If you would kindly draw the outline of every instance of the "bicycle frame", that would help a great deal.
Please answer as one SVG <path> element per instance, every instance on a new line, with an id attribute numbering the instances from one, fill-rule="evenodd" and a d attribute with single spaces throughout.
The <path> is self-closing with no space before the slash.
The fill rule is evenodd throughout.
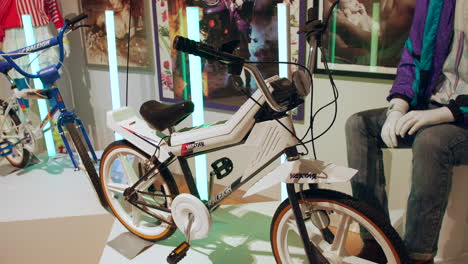
<path id="1" fill-rule="evenodd" d="M 63 36 L 68 29 L 73 30 L 81 26 L 75 27 L 75 24 L 86 18 L 86 15 L 82 14 L 70 20 L 67 20 L 65 25 L 61 28 L 57 36 L 51 38 L 23 48 L 7 53 L 0 50 L 0 66 L 0 72 L 4 74 L 11 84 L 11 88 L 16 98 L 53 100 L 57 103 L 49 111 L 47 116 L 42 121 L 39 128 L 41 131 L 59 110 L 60 114 L 57 121 L 57 127 L 74 166 L 78 170 L 79 168 L 78 163 L 73 154 L 64 133 L 63 127 L 69 123 L 76 122 L 78 125 L 94 161 L 97 162 L 97 157 L 82 122 L 73 111 L 68 111 L 60 93 L 55 83 L 60 77 L 58 70 L 63 65 L 64 57 Z M 31 74 L 26 72 L 14 62 L 14 59 L 20 58 L 29 54 L 59 45 L 59 61 L 56 65 L 52 65 L 42 69 L 36 74 Z M 39 78 L 44 83 L 50 85 L 50 89 L 37 90 L 33 89 L 24 89 L 19 91 L 12 79 L 8 76 L 7 71 L 14 69 L 27 78 Z M 18 99 L 18 102 L 24 110 L 25 106 Z M 11 103 L 8 107 L 6 114 L 11 108 Z M 4 122 L 0 127 L 3 128 Z"/>
<path id="2" fill-rule="evenodd" d="M 21 102 L 20 98 L 31 99 L 43 99 L 57 102 L 49 111 L 45 118 L 41 122 L 37 130 L 42 131 L 51 120 L 57 112 L 61 112 L 57 120 L 57 128 L 61 136 L 62 140 L 76 170 L 80 169 L 78 163 L 74 156 L 68 141 L 64 133 L 63 127 L 67 124 L 73 122 L 77 123 L 90 151 L 94 161 L 98 160 L 93 147 L 81 120 L 77 116 L 73 111 L 68 111 L 59 90 L 53 82 L 50 89 L 44 89 L 40 90 L 36 89 L 24 89 L 19 91 L 14 82 L 6 73 L 3 73 L 10 82 L 11 84 L 11 89 L 14 94 L 8 102 L 8 107 L 4 110 L 4 114 L 8 113 L 13 107 L 15 98 L 23 111 L 26 111 L 26 106 Z M 6 119 L 4 119 L 0 126 L 0 131 L 3 131 Z M 19 140 L 16 144 L 18 144 L 23 141 L 26 137 Z M 23 121 L 20 126 L 27 126 Z M 4 136 L 0 136 L 0 138 L 9 138 Z"/>
<path id="3" fill-rule="evenodd" d="M 310 183 L 346 182 L 355 174 L 355 170 L 347 168 L 343 174 L 343 167 L 334 166 L 317 160 L 300 159 L 296 146 L 298 142 L 296 138 L 276 121 L 259 115 L 261 107 L 252 100 L 247 100 L 235 114 L 228 121 L 172 133 L 167 141 L 161 140 L 166 136 L 152 129 L 128 107 L 108 112 L 107 122 L 109 127 L 128 141 L 151 156 L 155 156 L 159 158 L 155 166 L 141 176 L 139 180 L 124 192 L 129 197 L 154 176 L 156 171 L 161 166 L 166 166 L 177 159 L 182 169 L 184 178 L 191 194 L 200 199 L 192 173 L 188 165 L 187 159 L 199 155 L 209 153 L 239 145 L 250 147 L 255 152 L 253 160 L 247 165 L 242 175 L 205 203 L 210 212 L 214 211 L 225 198 L 252 179 L 261 171 L 284 153 L 290 161 L 280 166 L 265 176 L 253 186 L 249 190 L 245 196 L 250 195 L 277 183 L 283 181 L 288 183 L 288 193 L 292 203 L 297 204 L 294 210 L 301 214 L 297 198 L 290 195 L 295 194 L 294 185 L 290 182 Z M 312 259 L 317 258 L 321 255 L 313 245 L 306 239 L 307 255 Z M 290 116 L 285 114 L 278 120 L 291 131 L 295 130 Z M 143 206 L 162 210 L 162 208 L 134 199 L 129 199 L 131 203 L 143 210 Z M 254 93 L 253 98 L 261 104 L 265 103 L 265 98 L 259 89 Z M 304 222 L 298 216 L 297 221 L 302 222 L 302 226 L 298 223 L 302 238 L 307 238 Z M 318 177 L 297 179 L 296 173 L 307 175 L 314 174 Z M 296 169 L 286 166 L 295 163 L 301 164 Z"/>

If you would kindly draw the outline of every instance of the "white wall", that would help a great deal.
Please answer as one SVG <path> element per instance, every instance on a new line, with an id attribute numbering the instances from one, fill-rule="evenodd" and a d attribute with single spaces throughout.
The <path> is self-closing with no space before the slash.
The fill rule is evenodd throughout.
<path id="1" fill-rule="evenodd" d="M 112 109 L 110 90 L 110 81 L 107 69 L 87 67 L 86 62 L 84 48 L 81 39 L 82 32 L 76 31 L 69 35 L 72 44 L 72 54 L 68 61 L 67 65 L 72 74 L 71 78 L 73 86 L 73 93 L 76 105 L 76 111 L 85 124 L 91 131 L 96 149 L 104 149 L 114 138 L 113 133 L 106 126 L 105 113 Z M 146 100 L 156 97 L 157 84 L 155 73 L 136 73 L 130 72 L 128 78 L 128 104 L 136 109 L 139 109 L 140 104 Z M 79 14 L 79 1 L 61 1 L 63 16 L 73 16 Z M 126 72 L 119 72 L 119 81 L 120 87 L 121 105 L 125 105 L 125 98 L 126 76 Z"/>

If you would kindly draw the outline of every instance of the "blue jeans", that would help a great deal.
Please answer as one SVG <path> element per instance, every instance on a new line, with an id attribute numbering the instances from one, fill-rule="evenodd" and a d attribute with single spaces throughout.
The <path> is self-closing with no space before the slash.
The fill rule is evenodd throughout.
<path id="1" fill-rule="evenodd" d="M 452 182 L 452 168 L 457 165 L 468 164 L 468 126 L 460 126 L 447 123 L 422 128 L 412 136 L 398 137 L 398 148 L 412 148 L 413 155 L 412 184 L 407 206 L 406 227 L 404 241 L 408 251 L 413 259 L 426 260 L 435 257 L 441 225 L 447 204 Z M 347 119 L 346 128 L 347 154 L 349 166 L 358 170 L 357 174 L 353 177 L 351 183 L 354 197 L 365 201 L 382 212 L 384 217 L 390 222 L 389 217 L 387 195 L 385 189 L 385 181 L 382 154 L 382 148 L 386 147 L 380 136 L 381 130 L 386 118 L 386 108 L 358 112 Z M 368 233 L 362 232 L 363 239 L 370 238 Z"/>

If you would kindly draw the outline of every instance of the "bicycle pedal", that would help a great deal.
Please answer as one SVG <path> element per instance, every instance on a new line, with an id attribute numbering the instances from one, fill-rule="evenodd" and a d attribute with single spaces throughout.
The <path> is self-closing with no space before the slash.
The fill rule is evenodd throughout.
<path id="1" fill-rule="evenodd" d="M 186 241 L 184 241 L 171 252 L 167 258 L 167 262 L 170 264 L 174 264 L 179 262 L 181 260 L 187 255 L 187 251 L 189 250 L 190 246 Z"/>
<path id="2" fill-rule="evenodd" d="M 9 141 L 5 141 L 0 143 L 0 157 L 4 157 L 8 156 L 13 153 L 13 149 L 14 145 L 10 142 Z"/>
<path id="3" fill-rule="evenodd" d="M 222 179 L 227 176 L 232 172 L 233 168 L 233 164 L 231 160 L 228 158 L 224 157 L 214 161 L 211 165 L 211 166 L 213 170 L 210 174 L 211 175 L 216 175 L 217 179 Z"/>

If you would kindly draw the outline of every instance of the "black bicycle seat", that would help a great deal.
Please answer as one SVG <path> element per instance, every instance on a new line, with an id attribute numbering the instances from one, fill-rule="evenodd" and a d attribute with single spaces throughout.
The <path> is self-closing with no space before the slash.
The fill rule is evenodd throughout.
<path id="1" fill-rule="evenodd" d="M 142 104 L 140 108 L 140 113 L 144 120 L 157 130 L 162 131 L 168 128 L 176 125 L 190 115 L 194 110 L 194 104 L 190 101 L 183 101 L 179 103 L 173 104 L 167 104 L 159 102 L 154 100 L 150 100 Z"/>

